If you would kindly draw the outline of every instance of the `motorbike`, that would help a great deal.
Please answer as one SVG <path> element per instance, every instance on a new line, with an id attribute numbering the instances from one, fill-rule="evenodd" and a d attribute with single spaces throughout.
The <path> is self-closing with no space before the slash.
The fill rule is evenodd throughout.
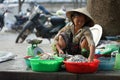
<path id="1" fill-rule="evenodd" d="M 15 24 L 12 28 L 13 29 L 17 31 L 22 29 L 24 24 L 28 19 L 28 16 L 19 15 L 15 15 L 16 20 L 17 20 Z M 34 4 L 35 9 L 37 6 L 42 12 L 43 13 L 45 14 L 41 14 L 39 17 L 41 21 L 42 24 L 43 22 L 43 24 L 47 21 L 47 17 L 52 15 L 44 6 L 40 5 L 39 6 L 36 2 L 36 4 Z"/>
<path id="2" fill-rule="evenodd" d="M 41 5 L 37 5 L 36 3 L 36 8 L 38 6 L 38 7 L 44 14 L 49 15 L 54 15 L 48 11 L 44 6 Z"/>
<path id="3" fill-rule="evenodd" d="M 25 23 L 26 21 L 27 23 L 28 17 L 24 16 L 15 15 L 16 21 L 15 23 L 12 27 L 12 29 L 16 31 L 21 30 L 22 30 L 23 26 Z"/>
<path id="4" fill-rule="evenodd" d="M 6 10 L 2 13 L 4 14 L 0 14 L 0 25 L 1 31 L 4 27 L 3 26 L 7 27 L 8 29 L 18 31 L 20 29 L 22 29 L 22 25 L 28 20 L 28 17 L 21 15 L 14 15 L 11 11 L 7 10 Z"/>
<path id="5" fill-rule="evenodd" d="M 50 16 L 48 17 L 46 22 L 50 23 L 52 25 L 44 25 L 44 23 L 42 23 L 40 19 L 43 19 L 44 17 L 46 20 L 46 16 L 43 15 L 42 15 L 42 11 L 41 13 L 41 10 L 39 10 L 39 7 L 36 7 L 35 11 L 33 11 L 33 12 L 29 18 L 29 19 L 25 24 L 23 27 L 22 31 L 21 31 L 17 37 L 15 42 L 17 43 L 21 43 L 24 42 L 24 41 L 27 37 L 29 34 L 33 33 L 34 29 L 36 32 L 35 33 L 37 37 L 47 38 L 50 42 L 50 39 L 54 37 L 58 32 L 58 31 L 66 25 L 66 18 L 61 17 L 57 16 Z M 41 14 L 42 16 L 43 17 L 39 18 L 40 15 L 41 17 Z"/>

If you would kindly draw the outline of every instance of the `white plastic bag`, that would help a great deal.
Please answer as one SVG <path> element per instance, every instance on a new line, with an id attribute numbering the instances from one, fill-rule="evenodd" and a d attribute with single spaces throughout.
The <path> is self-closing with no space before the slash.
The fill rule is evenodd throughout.
<path id="1" fill-rule="evenodd" d="M 6 61 L 12 59 L 14 59 L 16 55 L 10 52 L 8 52 L 0 51 L 0 62 Z"/>

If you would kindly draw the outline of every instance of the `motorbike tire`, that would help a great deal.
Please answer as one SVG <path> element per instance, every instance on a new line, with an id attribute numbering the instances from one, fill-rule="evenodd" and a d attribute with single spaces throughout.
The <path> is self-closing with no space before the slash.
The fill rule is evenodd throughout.
<path id="1" fill-rule="evenodd" d="M 18 43 L 23 43 L 24 41 L 31 32 L 32 34 L 32 32 L 34 28 L 33 25 L 34 27 L 34 23 L 32 21 L 28 21 L 23 27 L 22 31 L 21 31 L 17 37 L 15 42 Z"/>

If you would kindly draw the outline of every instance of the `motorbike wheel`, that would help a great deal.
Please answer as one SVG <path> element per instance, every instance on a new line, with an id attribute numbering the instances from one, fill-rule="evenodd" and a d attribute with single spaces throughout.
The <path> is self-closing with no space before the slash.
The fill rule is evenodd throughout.
<path id="1" fill-rule="evenodd" d="M 33 26 L 34 26 L 33 22 L 29 21 L 23 26 L 23 29 L 22 30 L 17 37 L 15 42 L 17 43 L 21 43 L 24 42 L 24 41 L 31 32 L 32 34 L 32 32 L 34 28 Z"/>

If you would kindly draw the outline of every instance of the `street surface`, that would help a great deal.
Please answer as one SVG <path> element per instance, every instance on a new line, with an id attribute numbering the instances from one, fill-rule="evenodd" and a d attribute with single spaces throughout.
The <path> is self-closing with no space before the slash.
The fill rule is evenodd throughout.
<path id="1" fill-rule="evenodd" d="M 19 33 L 11 32 L 1 32 L 0 35 L 0 51 L 3 51 L 12 52 L 12 53 L 17 55 L 17 57 L 24 57 L 26 54 L 27 50 L 27 46 L 31 45 L 29 44 L 25 41 L 22 43 L 15 43 L 16 38 L 18 34 Z M 51 46 L 50 42 L 46 39 L 39 38 L 43 40 L 41 44 L 37 45 L 45 51 L 43 52 L 51 52 L 52 50 L 51 51 Z M 33 34 L 32 34 L 28 36 L 27 39 L 31 39 L 38 38 Z M 51 41 L 53 41 L 52 39 Z"/>

